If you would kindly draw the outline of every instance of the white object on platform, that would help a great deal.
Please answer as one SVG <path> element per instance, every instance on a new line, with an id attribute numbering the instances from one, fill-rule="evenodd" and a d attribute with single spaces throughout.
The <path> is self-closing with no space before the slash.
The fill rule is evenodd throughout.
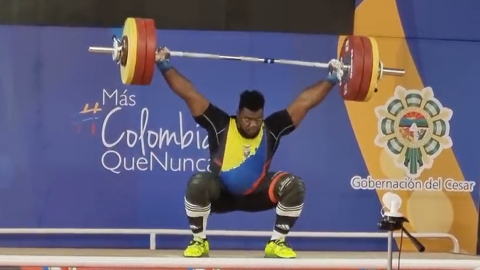
<path id="1" fill-rule="evenodd" d="M 401 197 L 397 194 L 390 192 L 388 192 L 383 195 L 382 200 L 384 207 L 386 207 L 389 211 L 384 213 L 384 216 L 395 217 L 400 217 L 404 216 L 398 211 L 401 207 L 402 203 L 402 201 Z"/>

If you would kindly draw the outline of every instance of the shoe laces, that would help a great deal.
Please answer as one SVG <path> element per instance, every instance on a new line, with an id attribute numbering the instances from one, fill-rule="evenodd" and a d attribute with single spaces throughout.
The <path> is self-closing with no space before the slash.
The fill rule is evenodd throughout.
<path id="1" fill-rule="evenodd" d="M 274 240 L 273 242 L 280 247 L 285 248 L 291 248 L 289 244 L 284 240 L 286 239 L 276 239 L 278 240 Z"/>
<path id="2" fill-rule="evenodd" d="M 193 246 L 204 246 L 206 240 L 195 237 L 190 241 L 189 245 L 191 246 L 195 245 Z"/>

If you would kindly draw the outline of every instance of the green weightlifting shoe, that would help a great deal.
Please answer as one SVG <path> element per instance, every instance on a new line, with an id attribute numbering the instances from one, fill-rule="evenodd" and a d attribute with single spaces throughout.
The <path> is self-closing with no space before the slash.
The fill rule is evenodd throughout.
<path id="1" fill-rule="evenodd" d="M 265 248 L 265 257 L 268 258 L 296 258 L 296 254 L 290 246 L 286 243 L 285 239 L 278 239 L 276 240 L 270 240 L 267 244 Z"/>
<path id="2" fill-rule="evenodd" d="M 184 252 L 184 257 L 208 257 L 209 255 L 209 243 L 207 239 L 197 238 L 199 237 L 193 237 L 193 239 L 192 239 L 187 247 Z"/>

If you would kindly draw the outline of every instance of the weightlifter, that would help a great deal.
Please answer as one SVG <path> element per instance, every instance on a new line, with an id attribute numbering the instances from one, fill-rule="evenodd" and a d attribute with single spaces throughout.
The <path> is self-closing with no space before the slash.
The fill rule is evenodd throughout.
<path id="1" fill-rule="evenodd" d="M 188 182 L 184 199 L 186 212 L 193 237 L 184 253 L 184 257 L 200 257 L 209 255 L 209 244 L 205 231 L 209 213 L 225 213 L 234 211 L 257 212 L 276 208 L 276 219 L 272 235 L 265 248 L 265 257 L 295 258 L 296 254 L 288 244 L 285 239 L 300 215 L 304 204 L 305 184 L 299 176 L 281 171 L 269 171 L 269 166 L 282 138 L 296 129 L 309 111 L 322 101 L 343 76 L 342 63 L 333 59 L 329 63 L 329 72 L 327 77 L 302 91 L 298 97 L 285 109 L 279 110 L 264 118 L 264 96 L 256 90 L 246 90 L 241 93 L 236 115 L 230 115 L 212 103 L 196 90 L 192 83 L 178 72 L 169 62 L 169 48 L 161 47 L 156 50 L 155 63 L 173 92 L 185 101 L 195 121 L 208 132 L 211 172 L 202 172 L 193 174 Z"/>

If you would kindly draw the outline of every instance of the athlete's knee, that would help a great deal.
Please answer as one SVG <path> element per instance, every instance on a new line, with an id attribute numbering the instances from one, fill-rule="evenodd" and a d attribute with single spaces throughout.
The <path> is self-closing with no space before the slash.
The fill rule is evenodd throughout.
<path id="1" fill-rule="evenodd" d="M 286 174 L 281 177 L 277 183 L 276 187 L 278 199 L 281 204 L 285 206 L 294 206 L 301 205 L 304 201 L 306 190 L 305 185 L 302 179 L 295 175 L 290 174 Z"/>
<path id="2" fill-rule="evenodd" d="M 211 199 L 216 196 L 219 191 L 216 185 L 215 177 L 212 173 L 206 172 L 200 172 L 202 173 L 197 173 L 192 176 L 189 180 L 187 184 L 186 194 L 185 196 L 187 201 L 192 204 L 199 205 L 208 205 Z"/>

